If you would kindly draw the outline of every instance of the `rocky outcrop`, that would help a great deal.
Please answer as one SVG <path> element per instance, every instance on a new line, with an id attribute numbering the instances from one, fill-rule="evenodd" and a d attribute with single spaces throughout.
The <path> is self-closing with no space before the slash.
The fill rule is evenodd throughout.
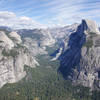
<path id="1" fill-rule="evenodd" d="M 53 38 L 55 39 L 57 45 L 58 43 L 59 47 L 60 48 L 56 48 L 58 49 L 51 55 L 53 55 L 53 59 L 51 60 L 55 60 L 60 59 L 60 56 L 64 50 L 66 50 L 68 44 L 69 38 L 71 34 L 71 33 L 76 32 L 77 28 L 79 24 L 75 23 L 74 24 L 63 27 L 61 27 L 49 29 Z"/>
<path id="2" fill-rule="evenodd" d="M 47 29 L 37 29 L 29 30 L 31 29 L 27 30 L 29 29 L 25 29 L 21 30 L 18 30 L 18 32 L 21 36 L 24 43 L 24 44 L 32 54 L 32 55 L 36 55 L 34 56 L 41 54 L 47 54 L 46 47 L 49 46 L 53 46 L 51 45 L 55 44 L 55 39 L 53 39 L 49 30 Z"/>
<path id="3" fill-rule="evenodd" d="M 8 37 L 5 33 L 4 31 L 0 31 L 0 46 L 7 49 L 10 49 L 14 47 L 14 44 L 12 40 L 8 38 Z"/>
<path id="4" fill-rule="evenodd" d="M 24 38 L 31 38 L 31 39 L 36 41 L 39 46 L 43 47 L 53 45 L 55 43 L 55 39 L 53 39 L 49 30 L 47 29 L 34 29 L 32 30 L 28 29 L 30 30 L 26 29 L 28 30 L 24 29 L 22 30 L 18 30 L 18 33 Z"/>
<path id="5" fill-rule="evenodd" d="M 20 34 L 19 36 L 18 33 L 17 33 L 13 31 L 9 33 L 9 37 L 17 44 L 20 44 L 22 42 Z"/>
<path id="6" fill-rule="evenodd" d="M 58 70 L 62 74 L 65 79 L 69 79 L 70 80 L 74 83 L 77 84 L 81 84 L 92 89 L 100 89 L 100 37 L 99 33 L 100 33 L 97 26 L 96 26 L 95 22 L 88 20 L 83 20 L 81 25 L 78 26 L 77 31 L 71 34 L 68 43 L 67 50 L 64 51 L 61 56 L 61 65 Z"/>
<path id="7" fill-rule="evenodd" d="M 33 67 L 37 67 L 35 66 L 39 64 L 38 63 L 35 59 L 30 53 L 26 47 L 22 44 L 21 43 L 21 39 L 20 37 L 17 33 L 13 32 L 10 33 L 9 31 L 9 34 L 6 34 L 5 31 L 1 31 L 0 34 L 0 86 L 1 88 L 4 84 L 9 83 L 13 83 L 17 82 L 23 78 L 25 77 L 26 73 L 25 69 L 24 71 L 24 67 L 25 65 L 35 68 Z M 13 38 L 15 39 L 12 39 Z"/>
<path id="8" fill-rule="evenodd" d="M 47 54 L 47 51 L 46 53 L 45 48 L 39 46 L 36 40 L 35 40 L 31 38 L 24 38 L 24 45 L 26 46 L 33 56 L 36 56 L 40 54 Z"/>
<path id="9" fill-rule="evenodd" d="M 40 30 L 39 34 L 42 34 L 43 36 L 40 40 L 40 46 L 42 47 L 46 46 L 50 46 L 54 44 L 55 42 L 55 41 L 51 35 L 50 31 L 48 29 L 46 30 L 42 30 L 44 29 Z"/>
<path id="10" fill-rule="evenodd" d="M 52 37 L 54 37 L 56 40 L 60 40 L 61 42 L 61 40 L 66 38 L 69 37 L 69 36 L 71 33 L 76 31 L 79 24 L 78 23 L 74 23 L 74 24 L 63 27 L 61 27 L 53 28 L 49 29 L 51 33 Z M 58 42 L 59 42 L 60 41 L 58 41 Z"/>
<path id="11" fill-rule="evenodd" d="M 96 22 L 95 22 L 87 19 L 82 21 L 84 22 L 82 23 L 84 27 L 84 31 L 85 30 L 87 31 L 84 33 L 88 32 L 86 33 L 93 32 L 97 34 L 100 34 L 99 28 L 97 27 Z"/>

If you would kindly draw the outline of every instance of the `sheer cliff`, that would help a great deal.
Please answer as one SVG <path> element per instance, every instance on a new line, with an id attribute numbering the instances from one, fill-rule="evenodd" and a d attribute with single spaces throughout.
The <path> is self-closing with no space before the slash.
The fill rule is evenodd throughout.
<path id="1" fill-rule="evenodd" d="M 64 51 L 61 56 L 61 64 L 58 70 L 60 72 L 61 72 L 64 78 L 67 79 L 71 80 L 74 84 L 81 84 L 87 87 L 91 87 L 91 89 L 100 89 L 100 33 L 98 28 L 95 22 L 94 22 L 90 20 L 82 20 L 82 23 L 78 26 L 77 31 L 73 33 L 70 35 L 67 47 L 67 50 Z"/>
<path id="2" fill-rule="evenodd" d="M 25 78 L 26 72 L 24 70 L 24 66 L 26 65 L 28 66 L 35 67 L 37 63 L 36 62 L 35 60 L 31 55 L 28 50 L 25 46 L 23 46 L 21 38 L 16 32 L 12 32 L 4 30 L 1 30 L 0 33 L 0 86 L 1 88 L 4 84 L 9 83 L 13 83 L 17 82 L 23 78 L 24 76 Z"/>

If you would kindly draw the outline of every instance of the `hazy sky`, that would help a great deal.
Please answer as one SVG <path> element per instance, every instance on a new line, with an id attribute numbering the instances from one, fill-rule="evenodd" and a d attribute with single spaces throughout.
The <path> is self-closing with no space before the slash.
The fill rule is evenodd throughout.
<path id="1" fill-rule="evenodd" d="M 82 18 L 91 19 L 97 22 L 97 23 L 100 27 L 100 0 L 0 0 L 0 25 L 5 25 L 19 27 L 28 27 L 32 28 L 33 26 L 36 27 L 43 27 L 47 26 L 52 27 L 58 25 L 62 26 L 70 24 L 77 22 L 80 22 Z"/>

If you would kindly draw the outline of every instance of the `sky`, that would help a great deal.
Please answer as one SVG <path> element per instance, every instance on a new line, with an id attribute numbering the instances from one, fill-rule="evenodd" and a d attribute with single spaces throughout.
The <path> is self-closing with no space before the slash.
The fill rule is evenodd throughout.
<path id="1" fill-rule="evenodd" d="M 80 23 L 82 19 L 90 19 L 96 21 L 99 26 L 100 26 L 100 0 L 0 0 L 0 26 L 7 26 L 17 28 L 32 28 L 39 27 L 43 28 L 50 27 L 64 26 L 75 23 Z"/>

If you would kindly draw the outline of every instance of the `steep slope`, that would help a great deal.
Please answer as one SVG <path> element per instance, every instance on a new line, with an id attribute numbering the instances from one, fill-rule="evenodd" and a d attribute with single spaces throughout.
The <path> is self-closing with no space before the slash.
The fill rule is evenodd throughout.
<path id="1" fill-rule="evenodd" d="M 36 56 L 36 55 L 43 54 L 47 54 L 46 48 L 47 46 L 51 46 L 55 44 L 55 39 L 53 39 L 49 30 L 39 29 L 29 30 L 31 29 L 27 30 L 29 29 L 24 29 L 22 30 L 17 30 L 18 32 L 21 36 L 24 44 L 29 50 L 32 54 Z"/>
<path id="2" fill-rule="evenodd" d="M 14 40 L 15 44 L 20 44 L 22 42 L 20 34 L 19 36 L 18 33 L 12 31 L 12 32 L 9 33 L 9 37 Z"/>
<path id="3" fill-rule="evenodd" d="M 49 29 L 51 33 L 52 36 L 57 40 L 59 40 L 60 38 L 60 40 L 63 39 L 64 39 L 71 34 L 71 33 L 76 31 L 77 27 L 79 24 L 75 23 L 74 24 L 63 27 L 61 27 L 53 28 Z M 60 41 L 58 41 L 58 42 L 59 42 Z"/>
<path id="4" fill-rule="evenodd" d="M 37 41 L 38 44 L 42 47 L 51 45 L 55 43 L 55 41 L 52 37 L 50 32 L 47 28 L 46 30 L 42 29 L 37 29 L 29 30 L 31 29 L 27 30 L 29 29 L 25 29 L 21 30 L 18 30 L 18 32 L 23 38 L 27 38 L 25 37 L 30 38 L 31 38 Z"/>
<path id="5" fill-rule="evenodd" d="M 26 47 L 25 47 L 21 44 L 19 43 L 21 43 L 21 39 L 19 35 L 17 33 L 13 32 L 9 33 L 11 32 L 6 33 L 6 31 L 2 30 L 4 31 L 0 31 L 0 86 L 1 88 L 4 84 L 9 83 L 14 83 L 20 80 L 24 77 L 25 77 L 26 73 L 24 70 L 24 66 L 26 65 L 28 66 L 35 67 L 37 63 L 36 62 L 34 58 L 33 58 L 29 52 Z M 16 41 L 17 39 L 17 43 Z M 13 38 L 15 39 L 12 39 Z"/>
<path id="6" fill-rule="evenodd" d="M 56 48 L 58 49 L 52 54 L 53 58 L 52 60 L 60 59 L 59 58 L 60 56 L 63 51 L 65 50 L 68 43 L 69 37 L 71 34 L 72 33 L 76 31 L 79 24 L 76 23 L 68 26 L 55 28 L 50 29 L 51 34 L 54 39 L 55 39 L 57 45 L 58 43 L 59 47 L 60 48 Z"/>
<path id="7" fill-rule="evenodd" d="M 60 72 L 61 72 L 65 79 L 70 79 L 73 83 L 80 84 L 85 85 L 83 86 L 91 87 L 91 89 L 100 89 L 100 35 L 99 35 L 100 33 L 98 28 L 94 22 L 90 20 L 83 20 L 81 25 L 79 25 L 77 30 L 76 32 L 71 34 L 68 43 L 68 49 L 63 52 L 61 56 L 61 64 L 58 70 Z"/>
<path id="8" fill-rule="evenodd" d="M 4 31 L 0 31 L 0 46 L 7 49 L 10 49 L 14 47 L 14 44 L 12 40 L 8 38 L 6 34 L 5 35 Z"/>

